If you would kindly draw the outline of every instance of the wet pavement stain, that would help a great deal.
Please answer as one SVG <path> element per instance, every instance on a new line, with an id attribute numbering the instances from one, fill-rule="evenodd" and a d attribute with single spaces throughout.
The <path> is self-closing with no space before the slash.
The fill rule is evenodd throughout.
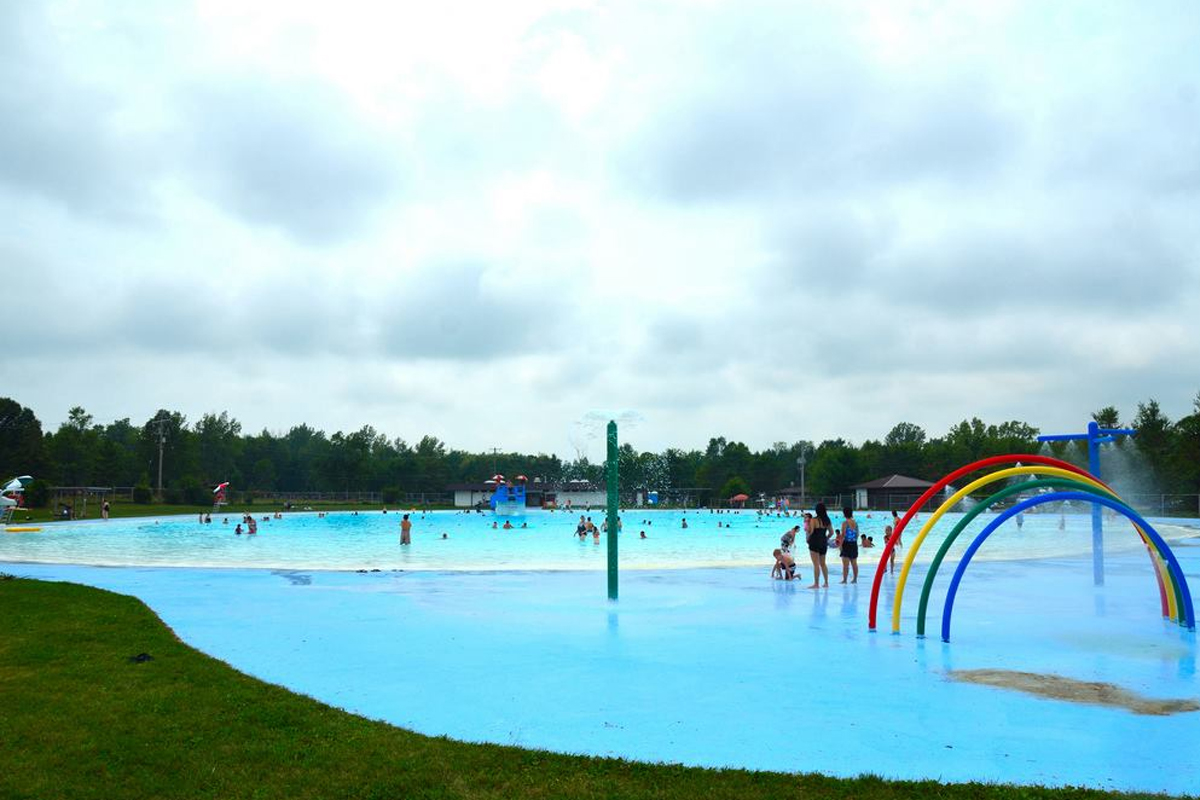
<path id="1" fill-rule="evenodd" d="M 1082 681 L 1057 675 L 994 669 L 950 671 L 950 679 L 1019 691 L 1044 697 L 1078 703 L 1123 708 L 1136 714 L 1151 715 L 1166 715 L 1200 710 L 1200 703 L 1193 699 L 1168 700 L 1148 698 L 1110 683 Z"/>

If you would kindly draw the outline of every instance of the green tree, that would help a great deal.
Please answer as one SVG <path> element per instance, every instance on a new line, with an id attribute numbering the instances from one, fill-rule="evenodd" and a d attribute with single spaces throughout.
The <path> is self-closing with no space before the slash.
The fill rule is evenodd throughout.
<path id="1" fill-rule="evenodd" d="M 886 447 L 898 447 L 908 445 L 920 447 L 926 442 L 926 432 L 920 427 L 910 422 L 902 422 L 895 425 L 883 440 Z"/>
<path id="2" fill-rule="evenodd" d="M 139 441 L 139 466 L 152 476 L 152 484 L 157 485 L 160 433 L 162 437 L 162 473 L 164 486 L 176 483 L 185 475 L 195 475 L 198 469 L 196 448 L 192 432 L 188 430 L 186 417 L 180 413 L 161 409 L 142 426 Z"/>
<path id="3" fill-rule="evenodd" d="M 251 481 L 251 487 L 257 490 L 268 491 L 275 489 L 276 477 L 275 464 L 267 458 L 262 458 L 254 463 Z"/>
<path id="4" fill-rule="evenodd" d="M 1195 413 L 1181 419 L 1174 426 L 1174 435 L 1168 460 L 1168 467 L 1171 478 L 1169 488 L 1186 493 L 1200 493 L 1200 396 L 1198 396 Z"/>
<path id="5" fill-rule="evenodd" d="M 809 487 L 812 494 L 819 495 L 844 494 L 849 492 L 852 485 L 863 480 L 859 451 L 843 439 L 826 440 L 817 448 L 809 468 Z"/>
<path id="6" fill-rule="evenodd" d="M 737 495 L 741 494 L 750 495 L 751 488 L 747 482 L 739 476 L 736 475 L 729 478 L 722 487 L 718 496 L 723 500 L 727 500 Z"/>
<path id="7" fill-rule="evenodd" d="M 215 485 L 232 477 L 242 443 L 240 435 L 242 425 L 223 411 L 219 415 L 211 413 L 203 415 L 194 428 L 200 477 L 205 483 Z"/>
<path id="8" fill-rule="evenodd" d="M 1155 480 L 1160 485 L 1164 484 L 1168 465 L 1168 458 L 1172 443 L 1172 426 L 1170 421 L 1162 412 L 1158 402 L 1153 398 L 1144 403 L 1138 403 L 1138 410 L 1132 423 L 1137 432 L 1135 443 L 1137 447 L 1146 458 Z"/>
<path id="9" fill-rule="evenodd" d="M 988 431 L 983 422 L 976 417 L 969 420 L 965 420 L 952 427 L 945 437 L 947 444 L 960 455 L 963 464 L 982 458 L 988 441 Z"/>
<path id="10" fill-rule="evenodd" d="M 878 455 L 878 469 L 871 472 L 878 472 L 879 476 L 893 474 L 900 474 L 914 476 L 922 471 L 926 433 L 923 429 L 912 423 L 900 422 L 886 436 Z M 864 443 L 865 450 L 873 443 Z"/>
<path id="11" fill-rule="evenodd" d="M 1110 405 L 1102 408 L 1092 414 L 1092 419 L 1096 422 L 1103 428 L 1115 428 L 1119 427 L 1119 413 L 1115 406 Z"/>
<path id="12" fill-rule="evenodd" d="M 55 480 L 61 485 L 79 486 L 92 484 L 94 468 L 100 455 L 100 431 L 93 428 L 93 417 L 80 406 L 74 406 L 69 411 L 68 418 L 51 437 L 49 443 L 50 455 L 55 467 Z"/>
<path id="13" fill-rule="evenodd" d="M 989 425 L 986 430 L 986 442 L 984 448 L 984 454 L 989 456 L 1013 453 L 1036 453 L 1040 447 L 1037 438 L 1040 430 L 1023 422 L 1014 420 L 996 425 Z"/>
<path id="14" fill-rule="evenodd" d="M 138 464 L 139 441 L 140 431 L 133 426 L 127 417 L 106 425 L 101 434 L 100 452 L 95 471 L 98 482 L 103 485 L 120 486 L 133 486 L 146 467 Z"/>
<path id="15" fill-rule="evenodd" d="M 0 480 L 6 480 L 19 474 L 31 474 L 37 477 L 46 469 L 42 427 L 33 411 L 10 398 L 0 398 Z"/>
<path id="16" fill-rule="evenodd" d="M 426 435 L 420 440 L 415 448 L 415 458 L 417 469 L 417 484 L 413 489 L 424 492 L 435 492 L 444 490 L 449 480 L 449 473 L 446 467 L 446 446 L 437 437 Z M 519 472 L 513 471 L 506 476 L 513 480 Z M 517 467 L 515 463 L 510 467 Z"/>

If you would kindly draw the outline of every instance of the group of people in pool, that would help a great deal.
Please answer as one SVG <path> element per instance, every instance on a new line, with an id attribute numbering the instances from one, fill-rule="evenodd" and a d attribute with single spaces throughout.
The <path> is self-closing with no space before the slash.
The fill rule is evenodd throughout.
<path id="1" fill-rule="evenodd" d="M 829 584 L 828 568 L 826 562 L 828 550 L 835 547 L 842 562 L 841 584 L 857 584 L 859 547 L 870 548 L 875 546 L 872 537 L 860 535 L 857 521 L 853 515 L 853 509 L 847 506 L 842 509 L 843 519 L 836 529 L 823 503 L 817 503 L 813 512 L 803 512 L 803 526 L 797 525 L 782 535 L 779 547 L 773 551 L 775 562 L 771 573 L 773 578 L 788 580 L 799 579 L 793 549 L 796 545 L 796 538 L 802 531 L 812 565 L 814 581 L 807 587 L 812 589 L 827 588 Z M 890 537 L 893 527 L 889 524 L 885 529 L 886 536 Z M 894 571 L 895 548 L 891 556 Z M 897 513 L 893 511 L 893 521 L 897 520 Z"/>

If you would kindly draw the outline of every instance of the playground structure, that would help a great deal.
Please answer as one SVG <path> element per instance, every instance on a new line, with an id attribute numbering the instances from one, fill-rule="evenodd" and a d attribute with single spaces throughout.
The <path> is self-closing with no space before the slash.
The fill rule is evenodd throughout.
<path id="1" fill-rule="evenodd" d="M 1099 480 L 1101 475 L 1100 454 L 1100 445 L 1115 441 L 1117 436 L 1134 436 L 1137 432 L 1132 429 L 1102 429 L 1095 420 L 1089 422 L 1085 434 L 1059 434 L 1038 436 L 1038 441 L 1045 443 L 1059 441 L 1088 441 L 1088 468 L 1090 473 Z M 1104 584 L 1103 535 L 1103 524 L 1101 506 L 1093 503 L 1092 510 L 1093 553 L 1093 578 L 1096 587 Z"/>
<path id="2" fill-rule="evenodd" d="M 527 478 L 523 475 L 517 476 L 517 483 L 506 482 L 503 475 L 497 474 L 489 481 L 495 483 L 496 487 L 489 501 L 491 508 L 495 515 L 505 517 L 519 517 L 524 516 L 526 507 L 526 491 L 525 482 Z"/>
<path id="3" fill-rule="evenodd" d="M 916 555 L 928 534 L 943 516 L 972 492 L 989 484 L 1020 475 L 1028 475 L 1032 479 L 1001 489 L 975 505 L 951 531 L 930 564 L 922 590 L 918 613 L 917 634 L 924 637 L 928 599 L 939 569 L 952 544 L 972 520 L 1001 501 L 1029 492 L 1041 492 L 1035 496 L 1017 503 L 988 524 L 971 543 L 957 566 L 948 591 L 942 615 L 942 640 L 949 642 L 953 606 L 959 585 L 972 558 L 982 545 L 1004 522 L 1045 503 L 1065 501 L 1087 503 L 1093 506 L 1094 558 L 1099 565 L 1097 585 L 1102 585 L 1102 533 L 1096 534 L 1096 512 L 1105 507 L 1130 521 L 1146 548 L 1157 580 L 1162 616 L 1195 631 L 1194 610 L 1189 586 L 1176 558 L 1160 535 L 1151 526 L 1093 473 L 1064 461 L 1046 456 L 1014 454 L 981 459 L 953 471 L 934 484 L 908 509 L 883 547 L 872 586 L 868 615 L 869 629 L 876 630 L 879 591 L 892 553 L 905 528 L 923 506 L 956 480 L 971 473 L 1005 465 L 1016 464 L 973 481 L 947 498 L 930 516 L 910 545 L 897 581 L 892 610 L 892 632 L 899 633 L 904 589 Z M 1099 444 L 1103 436 L 1093 436 L 1089 440 Z M 1099 431 L 1105 435 L 1125 431 Z"/>

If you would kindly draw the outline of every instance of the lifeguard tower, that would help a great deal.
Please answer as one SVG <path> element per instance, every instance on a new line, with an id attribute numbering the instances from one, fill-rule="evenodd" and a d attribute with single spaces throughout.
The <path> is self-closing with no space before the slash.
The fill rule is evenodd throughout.
<path id="1" fill-rule="evenodd" d="M 0 492 L 0 522 L 6 525 L 11 522 L 14 513 L 21 505 L 21 501 L 26 483 L 33 480 L 28 474 L 11 479 Z"/>

